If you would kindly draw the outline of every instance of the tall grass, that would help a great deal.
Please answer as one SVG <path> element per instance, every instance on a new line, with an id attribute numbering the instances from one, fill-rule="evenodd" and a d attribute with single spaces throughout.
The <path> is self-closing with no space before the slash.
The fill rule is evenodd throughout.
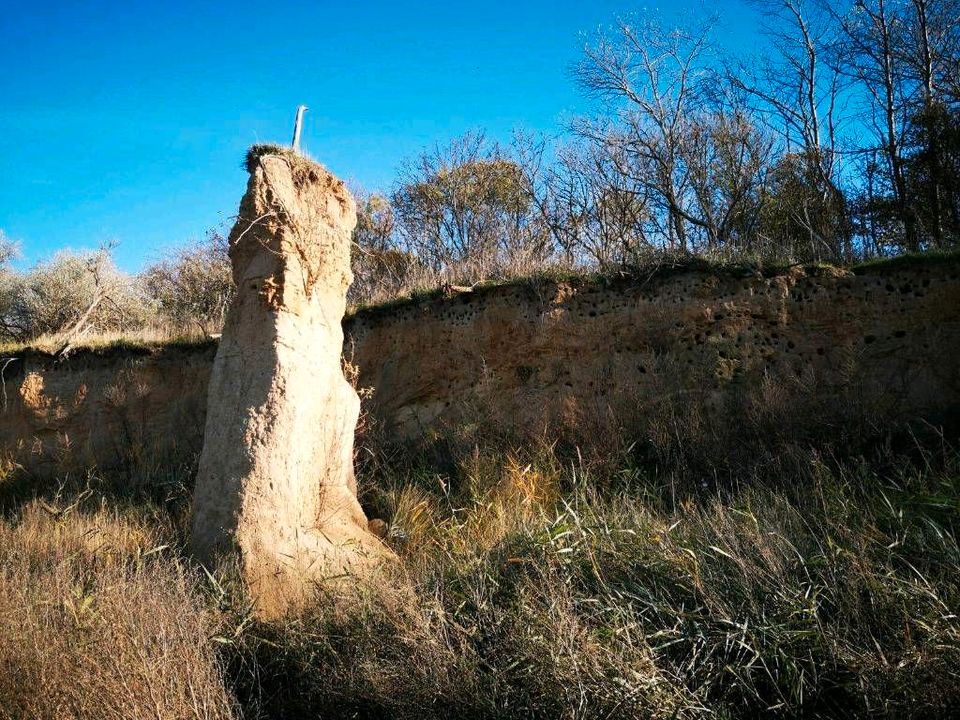
<path id="1" fill-rule="evenodd" d="M 36 501 L 25 506 L 17 519 L 0 522 L 0 718 L 50 720 L 79 718 L 128 719 L 215 719 L 233 717 L 233 706 L 210 639 L 216 627 L 212 613 L 204 608 L 193 572 L 171 547 L 167 520 L 140 510 L 120 510 L 94 505 L 82 498 L 64 504 Z"/>
<path id="2" fill-rule="evenodd" d="M 391 540 L 404 559 L 405 578 L 384 581 L 384 588 L 408 584 L 412 594 L 375 592 L 345 615 L 320 602 L 313 611 L 281 628 L 252 628 L 238 640 L 235 673 L 242 698 L 254 697 L 269 717 L 451 717 L 948 717 L 960 703 L 960 553 L 956 540 L 960 460 L 952 452 L 927 465 L 893 468 L 883 475 L 856 463 L 830 468 L 811 455 L 810 485 L 790 491 L 753 487 L 672 505 L 635 491 L 595 492 L 604 482 L 579 464 L 564 465 L 549 451 L 533 459 L 469 456 L 459 467 L 460 478 L 419 473 L 396 476 L 370 502 L 391 519 Z"/>
<path id="3" fill-rule="evenodd" d="M 141 503 L 105 481 L 68 499 L 54 495 L 23 502 L 0 525 L 0 718 L 557 718 L 952 717 L 960 703 L 960 455 L 947 443 L 928 439 L 913 452 L 830 458 L 821 452 L 793 448 L 793 476 L 773 485 L 758 475 L 722 489 L 669 476 L 685 465 L 652 466 L 628 452 L 603 464 L 550 446 L 480 447 L 445 458 L 391 456 L 362 466 L 362 498 L 370 514 L 389 521 L 388 541 L 403 559 L 402 566 L 362 587 L 347 605 L 321 587 L 311 608 L 279 624 L 253 620 L 248 599 L 227 568 L 207 577 L 182 552 L 184 502 L 164 491 Z"/>

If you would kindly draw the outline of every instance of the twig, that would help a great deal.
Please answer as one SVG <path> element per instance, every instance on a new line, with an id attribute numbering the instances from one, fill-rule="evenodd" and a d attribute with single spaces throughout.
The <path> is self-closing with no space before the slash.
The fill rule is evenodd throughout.
<path id="1" fill-rule="evenodd" d="M 96 293 L 92 302 L 71 329 L 66 333 L 66 339 L 64 343 L 55 354 L 57 358 L 63 358 L 72 348 L 72 344 L 77 337 L 81 335 L 90 316 L 105 296 L 102 288 L 98 286 Z"/>
<path id="2" fill-rule="evenodd" d="M 275 211 L 271 210 L 263 214 L 249 223 L 248 227 L 241 232 L 233 242 L 234 245 L 238 244 L 246 234 L 250 230 L 261 221 L 276 214 Z"/>

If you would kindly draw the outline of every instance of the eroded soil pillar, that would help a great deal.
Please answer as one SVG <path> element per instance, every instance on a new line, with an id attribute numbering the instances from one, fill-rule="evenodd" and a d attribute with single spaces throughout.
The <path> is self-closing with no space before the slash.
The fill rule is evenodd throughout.
<path id="1" fill-rule="evenodd" d="M 204 443 L 196 485 L 192 531 L 193 551 L 208 564 L 231 554 L 238 555 L 241 569 L 260 612 L 273 615 L 305 600 L 316 582 L 362 573 L 390 554 L 367 529 L 367 520 L 357 500 L 353 468 L 353 440 L 359 409 L 359 397 L 343 376 L 341 361 L 346 290 L 350 282 L 350 236 L 356 222 L 355 203 L 343 183 L 317 164 L 290 151 L 273 147 L 253 147 L 248 157 L 249 181 L 230 240 L 230 253 L 237 292 L 226 321 L 211 375 Z"/>

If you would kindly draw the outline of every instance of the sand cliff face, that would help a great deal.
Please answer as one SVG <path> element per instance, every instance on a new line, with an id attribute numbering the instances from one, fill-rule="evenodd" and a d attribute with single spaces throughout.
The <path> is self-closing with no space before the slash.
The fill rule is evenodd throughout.
<path id="1" fill-rule="evenodd" d="M 18 463 L 30 474 L 47 478 L 69 473 L 83 472 L 88 468 L 128 468 L 139 473 L 150 473 L 155 467 L 194 462 L 201 448 L 209 375 L 216 346 L 210 343 L 186 348 L 174 346 L 158 350 L 82 352 L 59 364 L 46 355 L 31 353 L 0 364 L 3 368 L 3 400 L 0 404 L 0 450 L 6 463 Z"/>
<path id="2" fill-rule="evenodd" d="M 477 409 L 498 425 L 524 433 L 569 434 L 575 443 L 579 427 L 609 420 L 634 425 L 669 399 L 721 410 L 730 394 L 777 381 L 780 391 L 827 395 L 849 390 L 887 397 L 889 413 L 932 418 L 957 407 L 960 400 L 960 263 L 858 273 L 826 268 L 793 268 L 771 277 L 706 271 L 669 273 L 648 279 L 625 278 L 604 283 L 527 283 L 356 317 L 347 326 L 361 385 L 376 388 L 368 408 L 388 433 L 414 437 L 447 420 L 455 423 Z M 718 415 L 712 421 L 736 420 Z"/>
<path id="3" fill-rule="evenodd" d="M 666 400 L 717 410 L 709 422 L 738 422 L 722 415 L 726 397 L 776 380 L 788 404 L 793 394 L 884 396 L 883 412 L 898 418 L 937 417 L 960 411 L 960 259 L 937 261 L 895 265 L 857 272 L 796 268 L 770 277 L 709 271 L 688 271 L 604 282 L 524 283 L 360 313 L 345 323 L 345 354 L 359 369 L 359 385 L 375 389 L 366 406 L 385 436 L 413 440 L 447 422 L 458 423 L 481 414 L 500 428 L 520 434 L 557 434 L 575 443 L 582 428 L 607 422 L 640 423 Z M 7 406 L 0 414 L 0 444 L 5 456 L 40 474 L 125 462 L 187 458 L 199 451 L 212 350 L 165 349 L 137 356 L 97 357 L 83 352 L 60 366 L 36 355 L 15 361 L 4 371 Z M 300 429 L 306 438 L 316 429 L 307 425 Z"/>

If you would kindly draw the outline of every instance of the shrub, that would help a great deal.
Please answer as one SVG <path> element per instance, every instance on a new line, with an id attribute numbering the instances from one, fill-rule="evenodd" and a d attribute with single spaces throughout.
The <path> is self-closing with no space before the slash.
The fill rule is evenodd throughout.
<path id="1" fill-rule="evenodd" d="M 139 329 L 149 321 L 152 315 L 151 308 L 135 280 L 116 269 L 108 250 L 103 249 L 95 252 L 79 252 L 62 251 L 49 260 L 41 262 L 25 273 L 0 273 L 0 293 L 3 297 L 3 331 L 9 340 L 28 340 L 46 334 L 57 334 L 72 328 L 83 319 L 83 330 L 96 333 Z"/>
<path id="2" fill-rule="evenodd" d="M 216 231 L 210 231 L 205 243 L 181 250 L 171 257 L 155 264 L 146 269 L 141 276 L 146 292 L 157 305 L 162 316 L 180 328 L 195 324 L 207 332 L 217 332 L 222 326 L 226 312 L 234 293 L 234 286 L 227 240 Z"/>
<path id="3" fill-rule="evenodd" d="M 17 331 L 13 310 L 16 304 L 19 287 L 16 274 L 11 267 L 11 261 L 18 255 L 18 246 L 12 241 L 0 229 L 0 338 L 12 338 Z"/>

